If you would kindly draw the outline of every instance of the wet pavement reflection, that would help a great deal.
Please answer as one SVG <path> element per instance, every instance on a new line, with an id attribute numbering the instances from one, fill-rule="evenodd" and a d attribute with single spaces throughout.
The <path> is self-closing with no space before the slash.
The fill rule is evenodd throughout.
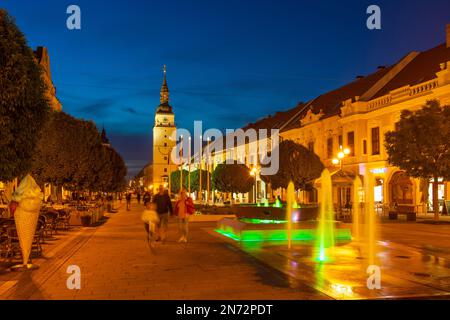
<path id="1" fill-rule="evenodd" d="M 380 269 L 381 275 L 380 288 L 369 289 L 368 282 L 373 283 L 371 276 L 367 271 L 369 266 L 368 253 L 363 243 L 353 242 L 339 243 L 327 253 L 328 259 L 324 263 L 314 260 L 316 250 L 312 242 L 294 242 L 290 251 L 286 242 L 235 242 L 240 249 L 269 266 L 291 277 L 305 286 L 319 291 L 334 299 L 360 299 L 425 298 L 450 298 L 450 262 L 445 255 L 441 256 L 434 250 L 430 251 L 426 247 L 418 248 L 385 240 L 376 242 L 376 264 Z"/>

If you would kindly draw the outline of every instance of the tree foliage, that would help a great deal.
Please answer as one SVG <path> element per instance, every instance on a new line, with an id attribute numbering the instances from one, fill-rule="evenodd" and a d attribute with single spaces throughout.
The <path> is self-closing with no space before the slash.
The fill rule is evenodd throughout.
<path id="1" fill-rule="evenodd" d="M 202 186 L 202 190 L 207 190 L 207 182 L 208 174 L 206 170 L 202 170 L 198 169 L 192 172 L 191 173 L 191 191 L 197 191 L 197 193 L 200 189 L 200 173 L 201 171 Z M 210 183 L 211 181 L 211 174 L 210 176 Z"/>
<path id="2" fill-rule="evenodd" d="M 31 166 L 32 156 L 41 130 L 49 111 L 49 103 L 45 95 L 46 89 L 45 83 L 41 77 L 42 69 L 35 61 L 33 51 L 27 45 L 25 37 L 15 24 L 14 20 L 9 16 L 5 10 L 0 9 L 0 137 L 0 181 L 9 181 L 28 172 Z"/>
<path id="3" fill-rule="evenodd" d="M 438 219 L 439 206 L 438 208 L 437 182 L 438 178 L 443 178 L 448 181 L 450 177 L 450 106 L 443 106 L 442 108 L 437 100 L 433 100 L 427 102 L 423 108 L 415 112 L 407 110 L 402 111 L 400 120 L 395 131 L 387 132 L 385 136 L 385 145 L 388 156 L 388 160 L 392 165 L 396 166 L 405 171 L 407 175 L 418 178 L 429 179 L 434 179 L 433 192 L 435 218 Z"/>
<path id="4" fill-rule="evenodd" d="M 125 186 L 126 167 L 122 158 L 113 148 L 102 145 L 100 136 L 94 122 L 77 119 L 63 112 L 51 112 L 49 119 L 43 129 L 41 138 L 38 142 L 33 163 L 33 172 L 40 183 L 51 183 L 57 186 L 63 186 L 67 189 L 112 192 L 122 190 Z"/>
<path id="5" fill-rule="evenodd" d="M 277 146 L 279 153 L 279 171 L 274 175 L 262 176 L 262 179 L 266 182 L 271 184 L 272 188 L 287 188 L 290 181 L 292 181 L 296 189 L 309 190 L 312 186 L 313 181 L 318 178 L 319 178 L 324 168 L 319 156 L 305 147 L 290 140 L 284 140 Z"/>
<path id="6" fill-rule="evenodd" d="M 250 174 L 250 170 L 243 164 L 239 164 L 235 163 L 233 164 L 218 164 L 212 174 L 212 184 L 214 189 L 220 192 L 224 192 L 245 193 L 250 191 L 254 183 L 254 178 Z"/>
<path id="7" fill-rule="evenodd" d="M 180 170 L 176 170 L 176 171 L 171 172 L 170 179 L 171 177 L 171 184 L 170 188 L 172 193 L 178 193 L 180 190 L 180 175 L 181 171 Z M 182 183 L 183 187 L 187 188 L 188 186 L 188 171 L 183 169 L 182 172 Z"/>

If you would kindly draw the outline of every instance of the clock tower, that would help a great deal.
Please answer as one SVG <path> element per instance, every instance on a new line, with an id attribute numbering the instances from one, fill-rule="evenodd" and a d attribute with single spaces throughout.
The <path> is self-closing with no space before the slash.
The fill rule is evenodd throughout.
<path id="1" fill-rule="evenodd" d="M 167 189 L 169 186 L 169 179 L 171 171 L 176 168 L 173 164 L 171 158 L 171 153 L 172 149 L 175 145 L 175 141 L 171 139 L 172 135 L 176 130 L 174 119 L 174 114 L 172 108 L 169 104 L 169 91 L 166 78 L 166 66 L 164 66 L 163 73 L 164 71 L 163 80 L 160 92 L 160 103 L 156 110 L 155 119 L 153 130 L 153 192 L 156 193 L 160 185 L 164 185 Z"/>

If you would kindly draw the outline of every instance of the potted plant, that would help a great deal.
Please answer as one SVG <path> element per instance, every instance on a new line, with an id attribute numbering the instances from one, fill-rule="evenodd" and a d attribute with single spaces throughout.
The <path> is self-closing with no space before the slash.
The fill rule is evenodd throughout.
<path id="1" fill-rule="evenodd" d="M 85 227 L 87 227 L 91 225 L 92 217 L 91 213 L 89 211 L 85 211 L 81 213 L 80 217 L 82 226 Z"/>

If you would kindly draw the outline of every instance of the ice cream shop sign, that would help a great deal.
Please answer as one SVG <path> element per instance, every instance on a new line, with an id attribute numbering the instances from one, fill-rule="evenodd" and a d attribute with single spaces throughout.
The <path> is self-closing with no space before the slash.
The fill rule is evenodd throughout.
<path id="1" fill-rule="evenodd" d="M 374 174 L 382 174 L 386 173 L 387 169 L 384 167 L 382 168 L 375 168 L 370 170 L 371 173 Z"/>

